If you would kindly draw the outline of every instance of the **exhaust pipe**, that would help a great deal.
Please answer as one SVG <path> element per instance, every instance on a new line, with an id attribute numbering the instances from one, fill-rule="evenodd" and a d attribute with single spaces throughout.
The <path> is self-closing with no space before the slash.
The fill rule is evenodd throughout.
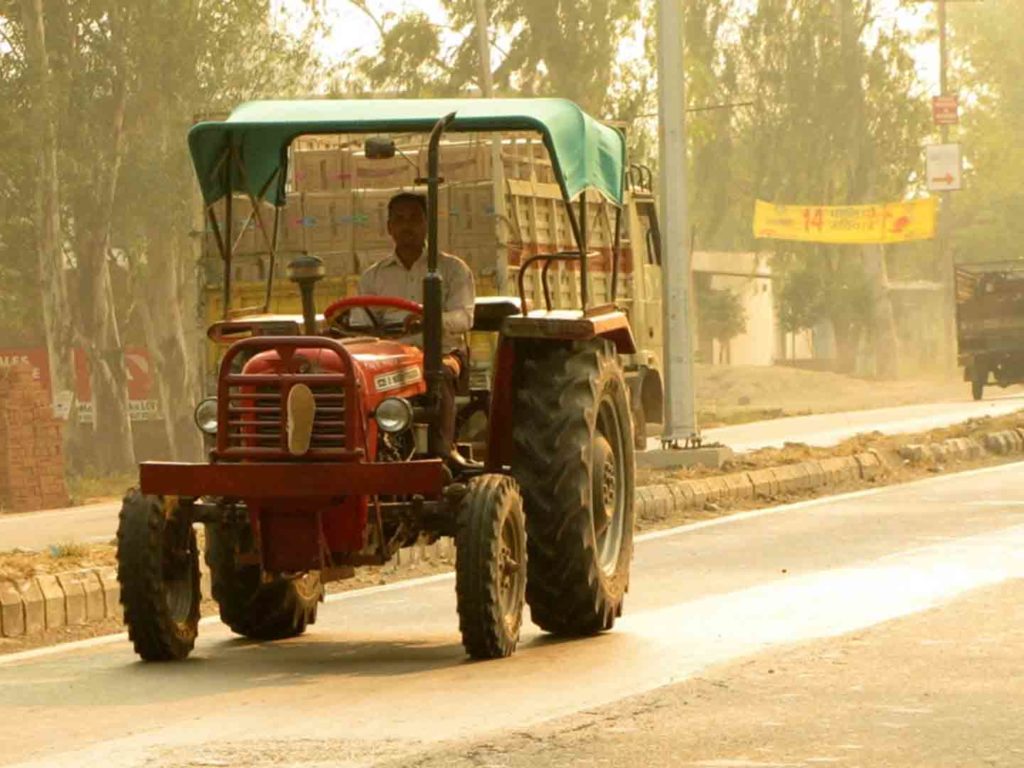
<path id="1" fill-rule="evenodd" d="M 291 261 L 286 270 L 287 278 L 297 285 L 301 294 L 305 333 L 309 335 L 316 335 L 318 331 L 316 321 L 316 310 L 314 296 L 315 286 L 325 275 L 325 268 L 321 259 L 316 256 L 307 254 L 298 257 Z"/>

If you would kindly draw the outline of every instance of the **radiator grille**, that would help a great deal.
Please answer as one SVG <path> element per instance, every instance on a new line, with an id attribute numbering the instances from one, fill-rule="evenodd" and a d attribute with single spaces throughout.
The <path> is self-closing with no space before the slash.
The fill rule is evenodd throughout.
<path id="1" fill-rule="evenodd" d="M 295 457 L 288 453 L 286 403 L 292 384 L 288 377 L 281 377 L 280 384 L 246 384 L 244 374 L 236 377 L 227 389 L 227 418 L 223 446 L 229 455 L 255 455 L 285 459 L 300 460 L 344 453 L 347 447 L 346 414 L 346 392 L 337 380 L 318 383 L 305 376 L 303 381 L 313 393 L 316 405 L 310 450 L 306 455 Z"/>

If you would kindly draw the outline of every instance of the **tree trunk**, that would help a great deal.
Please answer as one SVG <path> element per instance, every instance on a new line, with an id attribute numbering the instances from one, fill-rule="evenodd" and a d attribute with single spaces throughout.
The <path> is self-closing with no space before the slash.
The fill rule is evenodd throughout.
<path id="1" fill-rule="evenodd" d="M 78 244 L 80 304 L 92 395 L 95 467 L 100 473 L 119 473 L 128 471 L 136 465 L 130 414 L 125 353 L 117 320 L 109 260 L 112 219 L 120 168 L 125 151 L 125 115 L 127 96 L 126 74 L 123 61 L 113 74 L 113 113 L 109 155 L 98 159 L 101 164 L 95 194 L 89 198 L 91 211 L 76 211 L 76 221 L 82 224 Z M 112 34 L 114 45 L 124 45 L 120 35 Z"/>
<path id="2" fill-rule="evenodd" d="M 69 421 L 69 427 L 63 431 L 65 444 L 69 443 L 77 426 L 75 395 L 75 374 L 72 356 L 73 330 L 61 242 L 60 195 L 57 148 L 56 103 L 46 41 L 42 0 L 23 0 L 22 5 L 27 67 L 32 88 L 31 95 L 34 149 L 38 174 L 35 190 L 36 229 L 41 303 L 49 365 L 51 391 L 56 413 Z"/>
<path id="3" fill-rule="evenodd" d="M 873 307 L 873 348 L 875 363 L 875 376 L 886 379 L 896 379 L 899 375 L 899 342 L 888 284 L 884 250 L 881 245 L 865 245 L 862 254 L 864 268 L 870 281 Z"/>
<path id="4" fill-rule="evenodd" d="M 109 237 L 91 235 L 79 247 L 79 281 L 82 333 L 87 339 L 84 349 L 88 363 L 90 384 L 92 392 L 93 468 L 101 474 L 125 473 L 135 465 L 135 458 L 130 415 L 125 351 L 117 321 L 108 257 Z"/>
<path id="5" fill-rule="evenodd" d="M 854 324 L 847 322 L 838 322 L 833 319 L 832 323 L 835 337 L 836 353 L 836 369 L 838 373 L 851 374 L 856 370 L 857 351 L 860 339 L 860 329 Z"/>
<path id="6" fill-rule="evenodd" d="M 195 277 L 186 265 L 190 263 L 188 245 L 168 240 L 166 233 L 157 232 L 150 235 L 145 278 L 139 288 L 142 298 L 139 309 L 158 387 L 164 425 L 172 460 L 198 460 L 202 449 L 202 440 L 193 420 L 194 409 L 200 392 L 199 367 L 193 342 L 195 319 L 192 313 L 195 303 L 187 282 L 195 282 Z"/>

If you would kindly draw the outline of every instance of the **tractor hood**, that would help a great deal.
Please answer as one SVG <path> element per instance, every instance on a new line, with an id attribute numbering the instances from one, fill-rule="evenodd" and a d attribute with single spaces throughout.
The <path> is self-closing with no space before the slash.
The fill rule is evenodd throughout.
<path id="1" fill-rule="evenodd" d="M 354 369 L 362 384 L 362 389 L 371 403 L 389 396 L 411 397 L 426 392 L 422 349 L 395 341 L 379 340 L 358 340 L 343 345 L 351 353 Z"/>
<path id="2" fill-rule="evenodd" d="M 426 391 L 422 350 L 414 346 L 395 341 L 366 338 L 343 341 L 341 345 L 350 358 L 353 372 L 358 385 L 361 400 L 369 412 L 383 399 L 394 396 L 413 397 Z M 277 350 L 273 348 L 274 339 L 268 336 L 266 343 L 271 348 L 257 354 L 245 364 L 244 373 L 279 373 L 286 364 L 295 372 L 326 373 L 344 373 L 349 367 L 334 348 L 324 347 L 297 348 L 292 359 L 301 361 L 301 367 L 283 362 Z"/>

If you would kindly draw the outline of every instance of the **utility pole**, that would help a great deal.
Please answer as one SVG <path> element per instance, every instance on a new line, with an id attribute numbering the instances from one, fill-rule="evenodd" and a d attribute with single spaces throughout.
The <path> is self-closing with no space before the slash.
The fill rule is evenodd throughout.
<path id="1" fill-rule="evenodd" d="M 943 326 L 945 338 L 943 363 L 946 372 L 956 368 L 956 343 L 957 333 L 955 320 L 956 306 L 954 256 L 951 246 L 952 208 L 952 193 L 944 190 L 941 194 L 941 207 L 938 237 L 939 256 L 943 287 Z M 947 9 L 946 0 L 937 0 L 937 6 L 939 37 L 939 96 L 946 96 L 948 88 L 947 77 Z M 945 145 L 949 143 L 949 126 L 944 122 L 940 127 L 941 143 Z"/>
<path id="2" fill-rule="evenodd" d="M 490 48 L 488 32 L 488 18 L 486 4 L 486 0 L 475 0 L 476 28 L 477 43 L 480 62 L 480 81 L 481 93 L 484 98 L 491 98 L 493 94 L 493 82 L 490 61 Z"/>
<path id="3" fill-rule="evenodd" d="M 683 16 L 681 0 L 658 0 L 657 47 L 659 118 L 659 191 L 663 262 L 662 266 L 664 329 L 664 346 L 663 357 L 665 401 L 662 446 L 669 448 L 699 444 L 699 431 L 696 421 L 693 343 L 690 300 L 691 272 L 688 231 L 683 34 Z"/>

